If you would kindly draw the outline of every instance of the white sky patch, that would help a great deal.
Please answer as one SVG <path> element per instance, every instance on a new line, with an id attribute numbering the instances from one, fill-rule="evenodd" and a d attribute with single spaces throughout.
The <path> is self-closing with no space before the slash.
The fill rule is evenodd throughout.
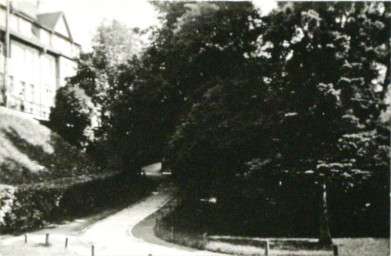
<path id="1" fill-rule="evenodd" d="M 124 24 L 130 27 L 137 27 L 144 29 L 158 24 L 158 14 L 152 5 L 146 0 L 40 0 L 40 12 L 47 12 L 64 11 L 75 41 L 81 44 L 84 51 L 91 51 L 91 40 L 97 28 L 103 20 L 109 21 L 115 19 Z M 277 2 L 270 0 L 253 0 L 254 5 L 261 10 L 262 15 L 267 15 L 271 10 L 277 6 Z"/>
<path id="2" fill-rule="evenodd" d="M 252 0 L 254 6 L 261 10 L 262 17 L 263 16 L 269 14 L 271 11 L 277 7 L 277 1 L 269 0 Z"/>
<path id="3" fill-rule="evenodd" d="M 76 42 L 80 43 L 85 51 L 91 50 L 91 40 L 97 28 L 101 23 L 103 19 L 109 21 L 115 19 L 124 24 L 130 27 L 137 27 L 144 29 L 158 23 L 157 14 L 153 6 L 145 0 L 60 0 L 41 0 L 40 9 L 41 12 L 46 12 L 63 11 L 66 16 L 73 36 Z"/>

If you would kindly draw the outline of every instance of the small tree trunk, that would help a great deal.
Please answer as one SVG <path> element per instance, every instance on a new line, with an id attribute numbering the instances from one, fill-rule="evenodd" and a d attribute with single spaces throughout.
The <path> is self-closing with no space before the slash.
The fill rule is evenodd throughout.
<path id="1" fill-rule="evenodd" d="M 327 247 L 331 247 L 332 243 L 332 241 L 330 231 L 328 215 L 327 204 L 327 191 L 326 180 L 324 180 L 322 184 L 322 196 L 320 214 L 320 229 L 319 244 L 322 246 Z"/>

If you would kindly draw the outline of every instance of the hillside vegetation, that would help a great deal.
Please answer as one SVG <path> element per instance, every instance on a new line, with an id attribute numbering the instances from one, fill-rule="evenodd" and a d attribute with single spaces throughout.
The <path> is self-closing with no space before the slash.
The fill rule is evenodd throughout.
<path id="1" fill-rule="evenodd" d="M 90 160 L 81 152 L 62 139 L 61 137 L 37 121 L 23 114 L 4 108 L 0 108 L 0 184 L 20 184 L 41 182 L 60 178 L 80 176 L 95 173 L 98 171 Z"/>
<path id="2" fill-rule="evenodd" d="M 87 216 L 111 208 L 120 209 L 140 199 L 152 190 L 154 183 L 142 177 L 128 177 L 120 173 L 100 169 L 89 159 L 85 153 L 72 146 L 56 133 L 25 114 L 0 107 L 0 233 L 18 233 L 41 228 L 50 223 Z"/>

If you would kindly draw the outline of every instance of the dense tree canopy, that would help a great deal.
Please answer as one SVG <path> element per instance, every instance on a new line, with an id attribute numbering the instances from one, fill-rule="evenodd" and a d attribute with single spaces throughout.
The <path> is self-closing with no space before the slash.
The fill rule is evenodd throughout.
<path id="1" fill-rule="evenodd" d="M 376 188 L 371 197 L 364 198 L 379 207 L 387 208 L 390 132 L 382 114 L 387 108 L 386 96 L 389 92 L 390 40 L 390 3 L 336 3 L 332 2 L 280 3 L 277 9 L 264 17 L 250 2 L 155 2 L 155 6 L 160 12 L 161 26 L 152 29 L 151 44 L 140 54 L 134 54 L 132 32 L 117 23 L 101 27 L 97 34 L 93 53 L 82 56 L 77 75 L 70 79 L 70 83 L 84 89 L 100 113 L 100 125 L 97 130 L 95 146 L 99 145 L 116 168 L 133 174 L 143 165 L 164 158 L 164 167 L 172 169 L 175 180 L 184 198 L 192 201 L 215 195 L 220 203 L 232 208 L 232 201 L 261 195 L 264 201 L 272 201 L 269 196 L 284 191 L 293 192 L 294 187 L 281 185 L 281 181 L 299 181 L 308 193 L 317 192 L 320 212 L 320 242 L 329 246 L 331 242 L 327 212 L 328 187 L 337 188 L 345 193 L 357 187 Z M 277 188 L 271 182 L 280 181 Z"/>
<path id="2" fill-rule="evenodd" d="M 390 81 L 381 76 L 381 70 L 389 65 L 384 58 L 389 55 L 389 7 L 381 3 L 296 3 L 280 4 L 279 9 L 255 24 L 256 37 L 236 36 L 241 45 L 253 45 L 255 40 L 259 41 L 258 50 L 253 48 L 236 55 L 238 47 L 220 48 L 224 56 L 235 56 L 235 63 L 229 62 L 235 72 L 221 71 L 226 77 L 214 75 L 214 80 L 204 82 L 200 87 L 211 89 L 201 91 L 201 97 L 195 99 L 188 115 L 184 118 L 172 139 L 168 162 L 174 169 L 180 184 L 195 197 L 209 193 L 232 193 L 232 187 L 224 189 L 228 184 L 238 184 L 241 176 L 255 177 L 262 173 L 300 175 L 311 175 L 316 183 L 324 185 L 323 206 L 326 211 L 326 185 L 330 182 L 336 182 L 347 187 L 357 185 L 358 181 L 373 175 L 380 175 L 387 181 L 389 132 L 380 121 L 380 115 L 384 108 L 384 96 Z M 331 243 L 327 223 L 327 212 L 323 211 L 322 241 L 325 245 Z M 195 29 L 186 29 L 189 38 L 198 38 L 202 35 Z M 204 50 L 200 44 L 195 46 L 190 43 L 190 53 Z M 186 28 L 195 21 L 189 18 L 188 24 L 181 24 Z M 199 7 L 198 13 L 203 12 L 209 13 L 206 8 Z M 184 23 L 189 15 L 184 15 L 179 21 Z M 198 73 L 198 66 L 193 66 L 193 75 Z M 244 27 L 251 27 L 248 22 L 242 22 Z M 209 36 L 204 36 L 203 42 L 208 42 Z M 251 19 L 243 14 L 243 20 Z M 202 21 L 203 26 L 207 27 L 208 23 Z M 221 28 L 213 23 L 212 28 Z M 378 185 L 387 187 L 386 183 Z"/>

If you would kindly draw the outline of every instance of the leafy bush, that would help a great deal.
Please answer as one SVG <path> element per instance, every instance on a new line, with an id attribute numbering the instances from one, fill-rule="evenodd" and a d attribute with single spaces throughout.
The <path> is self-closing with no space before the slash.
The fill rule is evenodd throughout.
<path id="1" fill-rule="evenodd" d="M 126 206 L 138 200 L 149 193 L 152 189 L 153 185 L 148 179 L 140 178 L 129 180 L 121 174 L 117 174 L 109 177 L 84 179 L 80 178 L 76 179 L 61 179 L 54 183 L 41 183 L 33 185 L 23 185 L 18 187 L 15 193 L 11 210 L 6 213 L 3 219 L 3 223 L 0 227 L 1 233 L 19 233 L 34 229 L 41 228 L 49 222 L 60 221 L 77 217 L 83 217 L 103 209 Z"/>
<path id="2" fill-rule="evenodd" d="M 58 207 L 58 202 L 62 196 L 63 188 L 41 187 L 36 187 L 20 186 L 13 196 L 15 196 L 11 211 L 6 213 L 4 219 L 4 224 L 1 230 L 3 232 L 12 232 L 16 231 L 21 232 L 36 228 L 40 228 L 44 226 L 46 220 L 49 219 L 54 209 Z"/>
<path id="3" fill-rule="evenodd" d="M 49 127 L 60 135 L 71 144 L 79 148 L 83 148 L 88 141 L 88 137 L 86 134 L 86 128 L 91 125 L 91 114 L 93 110 L 93 105 L 89 96 L 86 95 L 83 89 L 73 85 L 70 84 L 57 90 L 55 101 L 55 107 L 51 108 Z"/>

